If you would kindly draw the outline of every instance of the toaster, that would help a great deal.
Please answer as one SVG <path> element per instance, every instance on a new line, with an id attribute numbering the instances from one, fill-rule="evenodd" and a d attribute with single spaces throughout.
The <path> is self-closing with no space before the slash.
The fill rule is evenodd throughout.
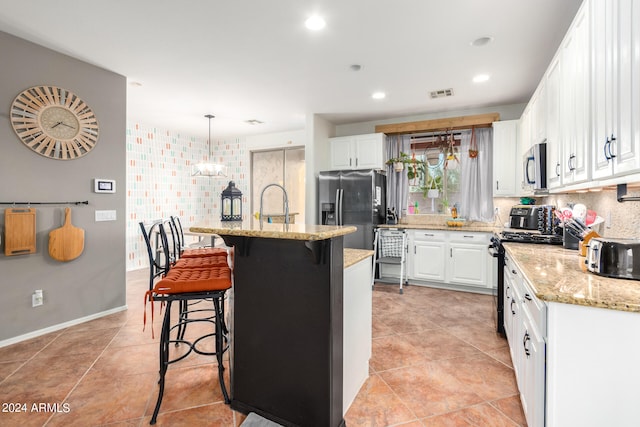
<path id="1" fill-rule="evenodd" d="M 585 262 L 588 270 L 596 274 L 609 277 L 640 280 L 640 239 L 619 239 L 598 237 L 594 237 L 588 242 L 587 254 Z"/>

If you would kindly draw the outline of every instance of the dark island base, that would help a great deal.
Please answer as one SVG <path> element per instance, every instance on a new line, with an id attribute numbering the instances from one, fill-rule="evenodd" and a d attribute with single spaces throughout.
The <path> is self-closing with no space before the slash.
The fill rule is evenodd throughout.
<path id="1" fill-rule="evenodd" d="M 343 396 L 343 236 L 316 241 L 292 240 L 237 236 L 222 236 L 226 244 L 235 248 L 234 284 L 232 308 L 231 391 L 231 408 L 244 413 L 252 412 L 285 426 L 344 427 L 342 400 Z"/>

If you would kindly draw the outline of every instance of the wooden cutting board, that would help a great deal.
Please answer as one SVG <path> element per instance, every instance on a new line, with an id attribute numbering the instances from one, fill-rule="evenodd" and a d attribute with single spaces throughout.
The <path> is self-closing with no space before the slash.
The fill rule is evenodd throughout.
<path id="1" fill-rule="evenodd" d="M 49 233 L 49 254 L 53 259 L 64 262 L 70 261 L 78 257 L 82 254 L 84 247 L 84 230 L 80 228 L 76 227 L 71 224 L 71 209 L 67 207 L 65 210 L 65 220 L 63 226 L 54 230 Z"/>
<path id="2" fill-rule="evenodd" d="M 36 253 L 36 210 L 32 208 L 9 208 L 5 210 L 5 255 L 9 256 Z"/>

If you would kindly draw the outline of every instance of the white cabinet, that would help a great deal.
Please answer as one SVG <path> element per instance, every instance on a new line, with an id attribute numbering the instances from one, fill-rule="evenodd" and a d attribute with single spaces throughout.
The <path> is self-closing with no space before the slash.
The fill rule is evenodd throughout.
<path id="1" fill-rule="evenodd" d="M 409 278 L 414 279 L 430 281 L 443 282 L 446 277 L 445 241 L 446 237 L 445 232 L 439 231 L 412 230 L 410 241 L 409 257 L 408 261 L 409 271 Z"/>
<path id="2" fill-rule="evenodd" d="M 418 283 L 427 282 L 439 284 L 453 289 L 476 290 L 491 290 L 494 284 L 492 267 L 493 259 L 487 251 L 491 233 L 435 230 L 415 230 L 409 230 L 408 271 L 408 278 Z"/>
<path id="3" fill-rule="evenodd" d="M 371 286 L 372 264 L 372 257 L 370 256 L 344 269 L 343 284 L 343 374 L 343 412 L 346 413 L 360 389 L 369 376 L 369 361 L 372 349 L 372 290 Z"/>
<path id="4" fill-rule="evenodd" d="M 545 369 L 546 335 L 546 304 L 537 299 L 518 267 L 507 256 L 505 260 L 505 286 L 504 293 L 505 330 L 509 344 L 510 351 L 523 409 L 528 425 L 532 427 L 545 426 L 545 395 L 546 373 Z"/>
<path id="5" fill-rule="evenodd" d="M 518 146 L 516 162 L 514 166 L 516 169 L 517 191 L 518 191 L 517 195 L 522 196 L 528 196 L 534 194 L 530 187 L 525 188 L 524 181 L 524 169 L 521 161 L 524 155 L 531 147 L 533 143 L 531 139 L 531 106 L 527 104 L 519 122 L 519 131 Z"/>
<path id="6" fill-rule="evenodd" d="M 546 90 L 546 82 L 543 78 L 530 101 L 531 108 L 530 115 L 531 113 L 530 124 L 530 139 L 532 144 L 535 144 L 544 142 L 546 138 Z"/>
<path id="7" fill-rule="evenodd" d="M 448 282 L 480 287 L 486 287 L 490 285 L 487 280 L 487 275 L 488 267 L 487 258 L 488 254 L 487 249 L 489 241 L 488 236 L 484 233 L 462 232 L 449 232 L 449 242 Z"/>
<path id="8" fill-rule="evenodd" d="M 593 178 L 601 179 L 640 171 L 640 53 L 640 8 L 631 0 L 591 1 L 591 10 L 593 31 L 591 42 L 593 59 L 592 94 L 592 113 L 593 117 L 592 138 Z"/>
<path id="9" fill-rule="evenodd" d="M 562 146 L 560 138 L 560 102 L 561 66 L 560 55 L 557 55 L 552 61 L 548 69 L 545 77 L 546 81 L 546 99 L 547 103 L 546 112 L 546 127 L 547 159 L 547 188 L 551 189 L 558 188 L 562 185 L 561 161 L 562 157 Z"/>
<path id="10" fill-rule="evenodd" d="M 330 138 L 330 170 L 361 169 L 384 169 L 384 147 L 385 135 L 381 133 L 370 134 Z"/>
<path id="11" fill-rule="evenodd" d="M 513 197 L 519 195 L 516 189 L 517 177 L 517 167 L 513 166 L 521 164 L 517 156 L 518 138 L 518 120 L 493 122 L 493 197 Z"/>
<path id="12" fill-rule="evenodd" d="M 563 155 L 560 162 L 562 170 L 562 180 L 564 185 L 582 182 L 589 179 L 590 171 L 589 154 L 590 126 L 590 31 L 589 10 L 584 3 L 579 10 L 561 46 L 561 65 L 560 122 L 560 136 L 563 149 Z"/>

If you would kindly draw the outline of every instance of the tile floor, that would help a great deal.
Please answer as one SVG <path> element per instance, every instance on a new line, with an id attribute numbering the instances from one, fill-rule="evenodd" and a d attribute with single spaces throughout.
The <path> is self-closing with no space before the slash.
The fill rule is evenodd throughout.
<path id="1" fill-rule="evenodd" d="M 506 342 L 493 332 L 493 298 L 486 296 L 414 286 L 406 287 L 404 295 L 399 295 L 396 287 L 377 285 L 374 294 L 373 353 L 370 365 L 371 375 L 345 417 L 347 426 L 525 426 Z M 0 426 L 148 426 L 157 395 L 157 340 L 152 339 L 150 317 L 146 330 L 142 331 L 144 291 L 147 283 L 146 270 L 127 273 L 127 292 L 128 310 L 0 349 Z M 245 417 L 224 405 L 218 384 L 215 364 L 203 356 L 191 355 L 170 368 L 157 426 L 239 426 Z M 160 316 L 156 316 L 153 323 L 155 333 L 159 333 Z"/>

